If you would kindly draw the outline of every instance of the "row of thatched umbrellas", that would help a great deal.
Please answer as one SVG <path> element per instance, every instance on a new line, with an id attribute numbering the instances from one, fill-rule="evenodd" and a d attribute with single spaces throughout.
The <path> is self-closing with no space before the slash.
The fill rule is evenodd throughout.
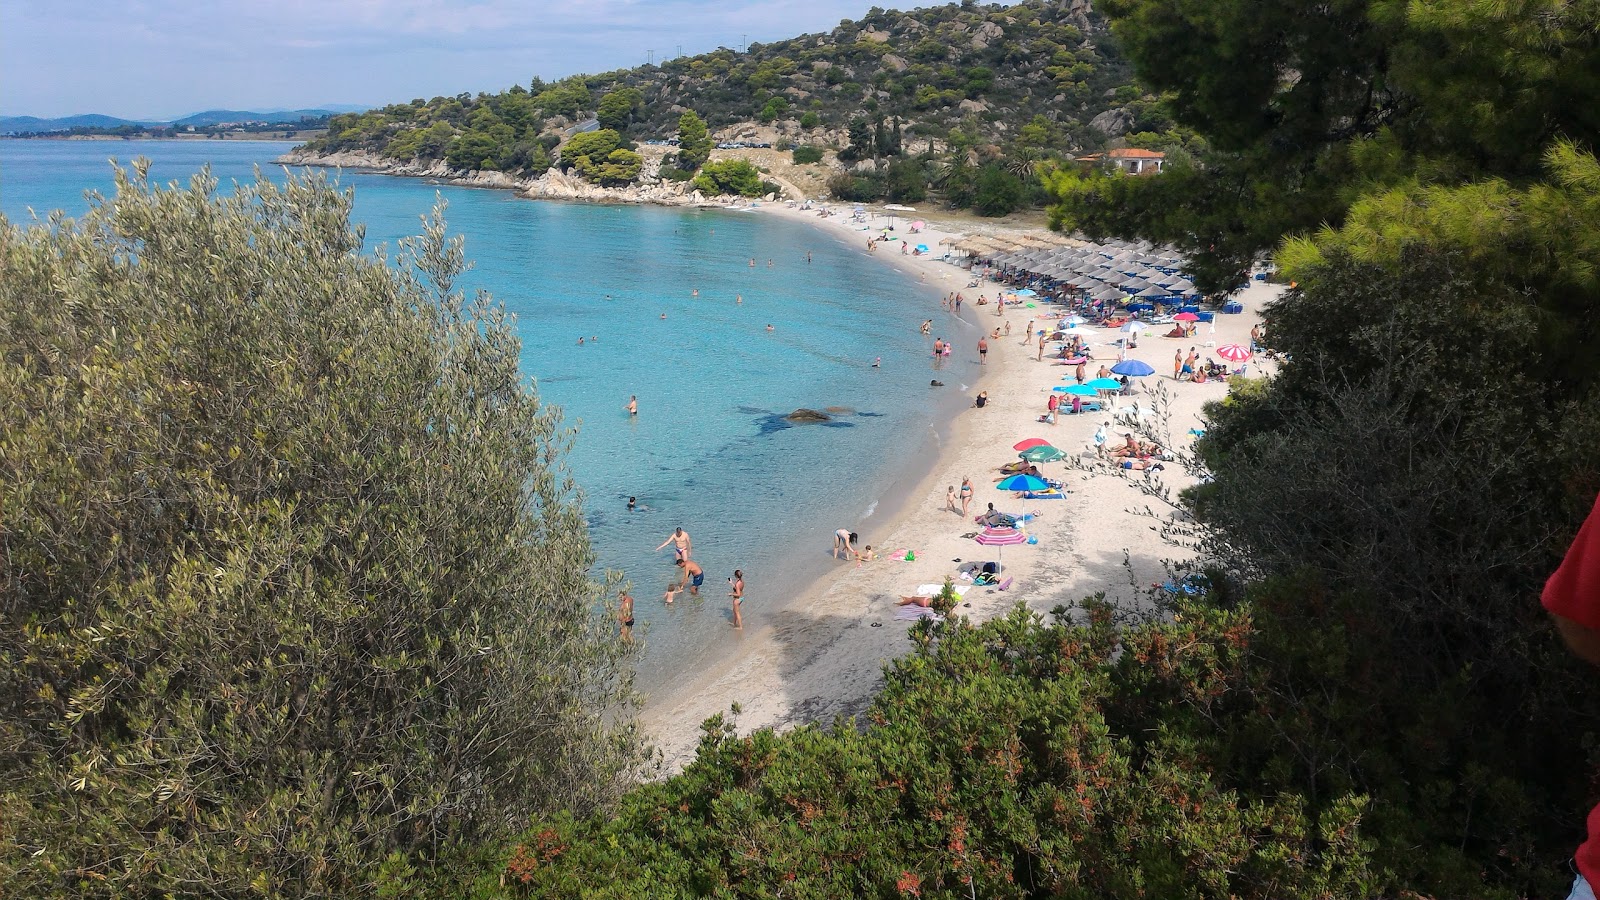
<path id="1" fill-rule="evenodd" d="M 1066 285 L 1096 300 L 1115 300 L 1131 297 L 1151 299 L 1199 296 L 1198 290 L 1182 273 L 1184 259 L 1176 252 L 1152 247 L 1148 243 L 1130 244 L 1114 242 L 1109 244 L 1088 244 L 1076 247 L 1024 248 L 994 254 L 988 257 L 992 264 L 1041 277 Z"/>

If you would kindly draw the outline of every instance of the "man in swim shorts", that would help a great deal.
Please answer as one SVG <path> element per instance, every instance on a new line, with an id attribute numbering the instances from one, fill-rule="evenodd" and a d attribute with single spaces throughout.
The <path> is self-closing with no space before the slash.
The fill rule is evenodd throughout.
<path id="1" fill-rule="evenodd" d="M 988 344 L 985 338 L 980 337 L 977 347 L 980 358 L 980 365 L 986 365 L 986 355 L 988 351 Z"/>
<path id="2" fill-rule="evenodd" d="M 679 527 L 655 549 L 658 551 L 670 543 L 674 544 L 675 558 L 679 561 L 688 559 L 692 550 L 692 544 L 689 534 Z"/>
<path id="3" fill-rule="evenodd" d="M 630 594 L 625 591 L 619 595 L 619 605 L 618 618 L 620 629 L 620 637 L 626 643 L 632 643 L 632 636 L 631 632 L 635 622 L 633 611 L 634 601 Z"/>
<path id="4" fill-rule="evenodd" d="M 690 592 L 693 596 L 699 597 L 699 589 L 704 580 L 704 573 L 702 568 L 696 563 L 690 560 L 678 559 L 675 564 L 683 569 L 683 575 L 678 584 L 680 588 L 686 584 Z"/>

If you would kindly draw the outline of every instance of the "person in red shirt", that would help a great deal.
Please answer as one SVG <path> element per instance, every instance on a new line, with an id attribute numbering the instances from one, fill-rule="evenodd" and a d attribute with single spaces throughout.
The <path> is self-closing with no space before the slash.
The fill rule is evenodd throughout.
<path id="1" fill-rule="evenodd" d="M 1600 497 L 1581 527 L 1560 566 L 1546 583 L 1541 598 L 1543 606 L 1552 616 L 1557 631 L 1570 651 L 1589 663 L 1600 666 Z M 1589 813 L 1587 822 L 1588 838 L 1575 852 L 1575 862 L 1579 873 L 1568 900 L 1596 900 L 1592 885 L 1600 882 L 1600 804 Z"/>

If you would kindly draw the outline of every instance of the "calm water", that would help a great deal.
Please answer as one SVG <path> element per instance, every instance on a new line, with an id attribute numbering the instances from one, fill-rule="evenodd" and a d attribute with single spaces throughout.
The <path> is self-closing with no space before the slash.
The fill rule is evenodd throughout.
<path id="1" fill-rule="evenodd" d="M 976 368 L 958 356 L 939 376 L 949 388 L 930 390 L 930 363 L 916 325 L 930 316 L 962 347 L 974 328 L 946 320 L 933 287 L 917 285 L 827 233 L 762 214 L 532 202 L 501 192 L 427 184 L 419 180 L 346 173 L 340 183 L 356 188 L 354 218 L 365 224 L 370 247 L 415 234 L 438 193 L 447 200 L 450 231 L 463 236 L 474 268 L 464 279 L 464 289 L 485 288 L 516 315 L 523 344 L 522 365 L 545 401 L 560 405 L 579 433 L 569 463 L 582 489 L 600 565 L 631 578 L 648 648 L 641 685 L 687 673 L 721 658 L 739 639 L 729 628 L 726 580 L 736 566 L 745 572 L 747 629 L 786 602 L 807 580 L 830 568 L 830 534 L 848 526 L 874 544 L 878 502 L 910 485 L 938 438 L 935 430 Z M 0 212 L 17 222 L 58 207 L 75 216 L 86 208 L 84 190 L 112 191 L 109 158 L 149 157 L 156 180 L 184 179 L 209 161 L 225 190 L 261 165 L 281 179 L 272 161 L 288 145 L 264 143 L 0 141 Z M 703 601 L 663 606 L 660 593 L 673 574 L 670 551 L 651 552 L 679 524 L 689 531 L 707 578 Z M 843 406 L 858 412 L 830 424 L 788 427 L 777 416 L 799 407 Z M 641 414 L 630 419 L 623 406 L 636 393 Z M 631 494 L 649 509 L 630 513 L 625 508 Z"/>

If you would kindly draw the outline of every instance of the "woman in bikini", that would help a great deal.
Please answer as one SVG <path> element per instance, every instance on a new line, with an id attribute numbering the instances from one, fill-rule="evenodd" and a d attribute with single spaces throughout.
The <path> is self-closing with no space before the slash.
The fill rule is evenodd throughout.
<path id="1" fill-rule="evenodd" d="M 961 504 L 961 513 L 964 519 L 968 515 L 970 504 L 973 498 L 974 491 L 969 477 L 963 479 L 959 493 Z"/>

